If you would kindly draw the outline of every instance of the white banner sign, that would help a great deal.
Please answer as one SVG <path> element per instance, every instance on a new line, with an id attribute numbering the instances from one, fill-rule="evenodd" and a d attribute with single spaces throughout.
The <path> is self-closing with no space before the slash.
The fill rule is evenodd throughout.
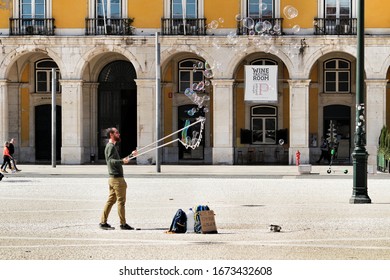
<path id="1" fill-rule="evenodd" d="M 277 65 L 245 65 L 245 101 L 268 102 L 277 102 L 278 98 L 277 80 L 277 76 L 278 70 Z"/>

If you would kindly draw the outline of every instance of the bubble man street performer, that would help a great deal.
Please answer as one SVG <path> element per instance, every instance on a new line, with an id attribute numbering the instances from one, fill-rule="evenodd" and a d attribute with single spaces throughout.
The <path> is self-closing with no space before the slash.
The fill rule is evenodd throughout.
<path id="1" fill-rule="evenodd" d="M 127 164 L 130 160 L 129 156 L 121 159 L 116 146 L 121 140 L 119 131 L 115 127 L 107 129 L 107 137 L 110 139 L 105 148 L 105 156 L 108 168 L 109 178 L 109 194 L 108 199 L 105 205 L 101 219 L 100 228 L 105 229 L 116 229 L 108 224 L 107 221 L 110 212 L 113 205 L 117 202 L 118 213 L 120 220 L 120 228 L 123 230 L 133 230 L 135 229 L 126 223 L 125 212 L 126 194 L 127 184 L 124 178 L 123 173 L 123 169 L 122 165 Z M 136 156 L 138 151 L 134 150 L 131 155 Z"/>

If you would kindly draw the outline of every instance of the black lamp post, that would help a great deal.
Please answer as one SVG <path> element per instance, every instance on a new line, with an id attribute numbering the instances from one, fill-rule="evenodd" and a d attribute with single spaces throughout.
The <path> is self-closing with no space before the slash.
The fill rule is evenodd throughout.
<path id="1" fill-rule="evenodd" d="M 353 160 L 353 191 L 352 196 L 349 201 L 352 204 L 356 204 L 371 203 L 371 200 L 368 195 L 367 182 L 367 162 L 368 154 L 365 148 L 366 143 L 365 120 L 365 107 L 364 84 L 364 0 L 357 0 L 357 14 L 358 12 L 357 21 L 357 51 L 356 98 L 356 119 L 355 142 L 355 147 L 352 154 Z"/>

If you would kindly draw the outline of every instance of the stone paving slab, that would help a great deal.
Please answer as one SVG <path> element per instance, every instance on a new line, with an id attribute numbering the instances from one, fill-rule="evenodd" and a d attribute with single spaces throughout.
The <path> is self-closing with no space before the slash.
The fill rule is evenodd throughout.
<path id="1" fill-rule="evenodd" d="M 115 205 L 110 215 L 109 222 L 118 229 L 104 232 L 98 228 L 99 219 L 107 196 L 107 177 L 104 172 L 106 167 L 102 166 L 62 166 L 52 170 L 46 166 L 23 166 L 21 173 L 7 175 L 4 181 L 0 182 L 0 259 L 5 260 L 143 260 L 151 259 L 172 260 L 210 259 L 318 260 L 322 259 L 349 260 L 390 260 L 390 191 L 386 174 L 368 180 L 369 194 L 373 203 L 361 205 L 348 204 L 352 191 L 352 175 L 315 175 L 301 176 L 294 173 L 292 166 L 270 178 L 264 169 L 261 177 L 247 176 L 258 167 L 247 168 L 245 173 L 235 177 L 212 176 L 227 172 L 231 167 L 219 167 L 202 175 L 203 167 L 181 167 L 181 171 L 193 175 L 186 179 L 174 166 L 169 166 L 164 172 L 171 168 L 169 176 L 130 176 L 134 174 L 153 174 L 151 167 L 126 166 L 128 193 L 126 207 L 129 224 L 143 229 L 139 231 L 119 231 L 118 218 Z M 215 212 L 219 234 L 211 235 L 187 234 L 165 234 L 178 207 L 185 210 L 198 204 L 208 204 Z M 281 232 L 277 233 L 269 231 L 270 223 L 282 226 Z"/>

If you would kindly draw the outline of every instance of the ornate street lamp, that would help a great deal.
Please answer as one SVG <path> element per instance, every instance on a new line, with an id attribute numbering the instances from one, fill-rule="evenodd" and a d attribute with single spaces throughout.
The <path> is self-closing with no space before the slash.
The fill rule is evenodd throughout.
<path id="1" fill-rule="evenodd" d="M 364 0 L 358 0 L 357 3 L 357 43 L 356 92 L 356 119 L 355 142 L 355 147 L 352 154 L 353 160 L 353 191 L 352 196 L 349 201 L 352 204 L 356 204 L 371 203 L 371 200 L 368 195 L 367 182 L 367 162 L 368 154 L 365 148 L 366 143 L 365 116 L 364 78 Z"/>

